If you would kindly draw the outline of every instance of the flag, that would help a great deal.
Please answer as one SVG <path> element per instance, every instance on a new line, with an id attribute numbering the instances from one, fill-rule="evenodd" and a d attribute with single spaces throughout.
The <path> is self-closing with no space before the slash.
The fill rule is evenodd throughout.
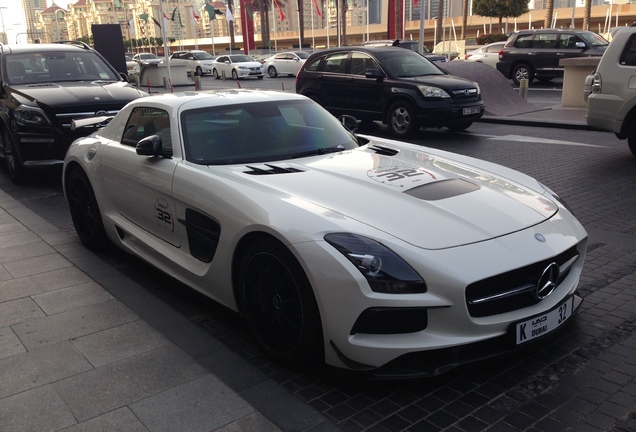
<path id="1" fill-rule="evenodd" d="M 170 20 L 174 21 L 175 19 L 175 15 L 177 11 L 177 7 L 176 6 L 173 10 Z"/>
<path id="2" fill-rule="evenodd" d="M 253 21 L 253 14 L 251 10 L 247 4 L 245 2 L 244 4 L 246 11 L 247 15 L 249 18 L 249 19 Z"/>
<path id="3" fill-rule="evenodd" d="M 192 9 L 192 15 L 195 20 L 199 20 L 200 18 L 200 16 L 196 14 L 193 8 Z"/>
<path id="4" fill-rule="evenodd" d="M 322 15 L 318 5 L 317 0 L 314 0 L 314 2 L 318 16 L 321 17 L 322 17 Z M 414 0 L 416 1 L 418 0 Z"/>
<path id="5" fill-rule="evenodd" d="M 231 10 L 229 6 L 229 4 L 226 10 L 226 17 L 228 24 L 228 26 L 230 22 L 234 22 L 235 21 Z"/>
<path id="6" fill-rule="evenodd" d="M 418 0 L 413 0 L 413 4 L 415 8 L 416 6 L 417 8 Z"/>
<path id="7" fill-rule="evenodd" d="M 280 20 L 284 22 L 285 16 L 280 6 L 276 0 L 273 1 L 278 9 L 280 16 Z"/>
<path id="8" fill-rule="evenodd" d="M 153 17 L 152 18 L 153 22 L 159 27 L 161 28 L 161 24 Z"/>
<path id="9" fill-rule="evenodd" d="M 216 19 L 216 15 L 223 15 L 223 14 L 219 9 L 215 9 L 211 4 L 207 3 L 205 5 L 205 10 L 208 14 L 210 20 L 214 20 Z"/>
<path id="10" fill-rule="evenodd" d="M 129 26 L 129 34 L 131 38 L 134 38 L 136 35 L 134 24 L 134 18 L 133 18 L 128 21 Z"/>
<path id="11" fill-rule="evenodd" d="M 144 14 L 140 14 L 139 17 L 142 20 L 147 24 L 149 16 L 147 13 L 142 13 Z"/>
<path id="12" fill-rule="evenodd" d="M 163 13 L 163 17 L 164 29 L 165 29 L 167 33 L 167 31 L 169 27 L 169 22 L 170 20 L 164 11 Z"/>

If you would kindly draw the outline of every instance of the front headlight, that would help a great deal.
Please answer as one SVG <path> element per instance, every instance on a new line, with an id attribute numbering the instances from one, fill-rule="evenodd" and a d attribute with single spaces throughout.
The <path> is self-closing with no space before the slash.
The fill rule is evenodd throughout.
<path id="1" fill-rule="evenodd" d="M 33 107 L 21 106 L 15 110 L 15 118 L 18 123 L 23 125 L 34 126 L 46 126 L 52 124 L 42 109 Z"/>
<path id="2" fill-rule="evenodd" d="M 371 288 L 375 292 L 391 294 L 409 294 L 426 292 L 426 285 L 423 279 L 413 268 L 394 252 L 377 241 L 358 235 L 347 233 L 333 233 L 325 236 L 325 240 L 351 261 L 367 280 Z"/>
<path id="3" fill-rule="evenodd" d="M 440 88 L 436 87 L 423 85 L 419 85 L 418 87 L 422 94 L 424 98 L 439 98 L 443 99 L 450 98 L 450 95 L 444 90 Z"/>
<path id="4" fill-rule="evenodd" d="M 245 70 L 249 70 L 249 67 L 245 66 L 239 66 L 238 69 Z"/>

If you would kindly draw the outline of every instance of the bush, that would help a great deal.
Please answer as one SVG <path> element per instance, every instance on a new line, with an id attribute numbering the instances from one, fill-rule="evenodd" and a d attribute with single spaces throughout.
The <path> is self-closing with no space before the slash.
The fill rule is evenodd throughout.
<path id="1" fill-rule="evenodd" d="M 505 41 L 509 38 L 508 37 L 507 35 L 503 33 L 494 33 L 490 34 L 487 34 L 480 36 L 476 38 L 476 43 L 479 45 L 484 45 L 496 42 Z"/>

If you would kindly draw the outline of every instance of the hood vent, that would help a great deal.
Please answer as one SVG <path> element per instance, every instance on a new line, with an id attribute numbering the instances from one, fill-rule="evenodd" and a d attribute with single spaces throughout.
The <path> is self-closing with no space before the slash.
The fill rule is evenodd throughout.
<path id="1" fill-rule="evenodd" d="M 407 194 L 422 200 L 430 201 L 434 201 L 452 197 L 472 192 L 480 189 L 480 187 L 466 180 L 457 178 L 451 179 L 437 181 L 413 188 L 404 192 Z"/>
<path id="2" fill-rule="evenodd" d="M 275 166 L 268 164 L 264 165 L 270 169 L 265 169 L 259 168 L 252 166 L 246 166 L 252 171 L 245 171 L 246 174 L 253 175 L 261 175 L 284 174 L 291 173 L 304 172 L 301 170 L 296 168 Z"/>
<path id="3" fill-rule="evenodd" d="M 394 149 L 387 147 L 376 145 L 372 145 L 374 146 L 369 147 L 369 150 L 373 151 L 378 154 L 386 156 L 394 156 L 398 154 L 399 150 Z"/>

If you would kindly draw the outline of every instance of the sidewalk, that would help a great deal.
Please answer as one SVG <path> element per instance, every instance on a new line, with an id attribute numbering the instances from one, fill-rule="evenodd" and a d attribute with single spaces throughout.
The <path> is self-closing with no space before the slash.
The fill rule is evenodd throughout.
<path id="1" fill-rule="evenodd" d="M 0 428 L 3 432 L 24 431 L 236 431 L 337 430 L 330 422 L 217 340 L 82 246 L 77 238 L 58 229 L 6 193 L 0 189 Z"/>
<path id="2" fill-rule="evenodd" d="M 560 105 L 556 105 L 547 108 L 529 112 L 507 116 L 497 116 L 486 114 L 479 120 L 480 122 L 504 124 L 563 128 L 568 129 L 591 130 L 596 130 L 586 124 L 586 116 L 587 110 L 584 108 L 565 108 Z"/>

